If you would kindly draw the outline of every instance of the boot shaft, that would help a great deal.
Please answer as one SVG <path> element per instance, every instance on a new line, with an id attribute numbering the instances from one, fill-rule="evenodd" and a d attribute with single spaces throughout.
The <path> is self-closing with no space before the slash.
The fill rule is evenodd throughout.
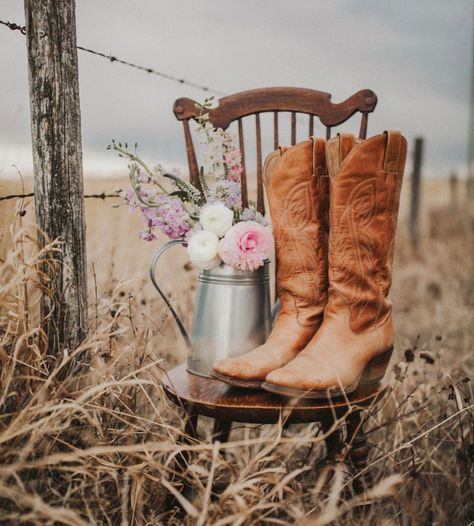
<path id="1" fill-rule="evenodd" d="M 327 212 L 329 200 L 327 170 L 325 159 L 325 140 L 312 138 L 289 148 L 281 148 L 268 156 L 264 168 L 264 178 L 272 221 L 275 243 L 277 266 L 277 285 L 282 309 L 297 310 L 298 321 L 301 325 L 310 326 L 321 322 L 327 298 L 327 243 L 328 231 Z"/>
<path id="2" fill-rule="evenodd" d="M 358 143 L 354 137 L 349 135 L 339 136 L 328 142 L 326 149 L 331 179 L 330 190 L 329 280 L 332 294 L 338 294 L 350 308 L 350 328 L 357 333 L 386 321 L 391 311 L 391 304 L 387 297 L 391 284 L 393 255 L 401 185 L 405 165 L 407 145 L 400 133 L 390 131 Z"/>

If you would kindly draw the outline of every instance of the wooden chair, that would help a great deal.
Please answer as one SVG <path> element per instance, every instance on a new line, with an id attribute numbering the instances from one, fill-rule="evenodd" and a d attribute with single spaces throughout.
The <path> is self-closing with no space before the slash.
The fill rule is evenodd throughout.
<path id="1" fill-rule="evenodd" d="M 222 443 L 228 440 L 233 422 L 266 424 L 278 422 L 283 418 L 287 424 L 313 422 L 319 422 L 327 435 L 326 442 L 328 453 L 334 453 L 342 449 L 345 444 L 349 446 L 348 455 L 357 471 L 363 469 L 367 464 L 369 450 L 361 416 L 362 410 L 380 399 L 385 391 L 385 385 L 381 384 L 354 393 L 345 399 L 316 401 L 306 400 L 291 400 L 260 390 L 250 390 L 232 387 L 217 380 L 189 374 L 184 364 L 169 371 L 163 381 L 165 393 L 174 402 L 184 408 L 187 413 L 186 433 L 192 437 L 197 437 L 198 416 L 202 415 L 214 419 L 214 438 Z M 257 208 L 261 213 L 265 213 L 262 166 L 264 157 L 262 153 L 261 113 L 273 112 L 273 145 L 275 149 L 279 146 L 279 112 L 291 112 L 291 145 L 296 143 L 296 120 L 298 112 L 308 116 L 308 137 L 314 134 L 314 117 L 318 117 L 325 130 L 326 139 L 331 137 L 331 128 L 345 122 L 357 112 L 361 113 L 359 138 L 365 139 L 367 130 L 368 114 L 374 110 L 378 100 L 375 93 L 367 89 L 358 92 L 339 104 L 331 103 L 331 94 L 309 89 L 283 87 L 257 89 L 239 93 L 219 99 L 217 107 L 209 111 L 210 122 L 216 127 L 227 129 L 232 122 L 237 121 L 239 143 L 243 158 L 244 170 L 242 178 L 242 198 L 244 207 L 248 204 L 248 189 L 243 126 L 243 119 L 252 116 L 255 120 L 257 190 Z M 189 124 L 199 113 L 194 100 L 182 98 L 175 101 L 174 112 L 176 117 L 183 125 L 191 182 L 200 188 L 198 166 Z M 339 426 L 333 425 L 336 420 L 340 422 Z"/>

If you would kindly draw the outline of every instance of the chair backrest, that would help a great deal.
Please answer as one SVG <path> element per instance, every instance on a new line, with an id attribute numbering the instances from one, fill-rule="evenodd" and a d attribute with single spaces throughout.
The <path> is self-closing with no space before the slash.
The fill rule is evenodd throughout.
<path id="1" fill-rule="evenodd" d="M 296 113 L 309 115 L 308 136 L 312 136 L 314 129 L 314 116 L 318 117 L 320 121 L 326 128 L 326 139 L 331 138 L 331 128 L 345 122 L 357 112 L 362 112 L 359 137 L 365 140 L 367 131 L 368 114 L 374 111 L 377 101 L 377 96 L 373 91 L 366 89 L 359 91 L 341 103 L 332 103 L 330 94 L 320 91 L 302 88 L 275 87 L 250 90 L 227 96 L 218 100 L 218 106 L 208 111 L 210 122 L 217 128 L 227 129 L 230 124 L 237 120 L 239 141 L 244 169 L 241 182 L 242 188 L 242 203 L 245 208 L 248 204 L 247 173 L 245 162 L 245 152 L 242 119 L 255 114 L 257 171 L 257 211 L 264 213 L 262 146 L 260 113 L 273 112 L 274 148 L 279 147 L 279 112 L 291 112 L 291 145 L 296 144 Z M 183 122 L 186 147 L 191 183 L 200 189 L 199 172 L 189 125 L 189 119 L 196 119 L 199 115 L 199 110 L 196 106 L 196 102 L 187 98 L 181 98 L 175 101 L 173 110 L 177 119 Z"/>

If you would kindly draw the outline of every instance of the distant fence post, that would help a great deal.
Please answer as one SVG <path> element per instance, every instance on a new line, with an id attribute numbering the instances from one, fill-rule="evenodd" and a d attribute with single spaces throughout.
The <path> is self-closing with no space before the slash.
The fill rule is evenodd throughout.
<path id="1" fill-rule="evenodd" d="M 474 175 L 469 174 L 466 180 L 466 201 L 468 204 L 468 206 L 473 204 L 474 202 Z"/>
<path id="2" fill-rule="evenodd" d="M 452 212 L 455 212 L 458 208 L 458 177 L 456 172 L 452 172 L 450 176 L 450 207 Z"/>
<path id="3" fill-rule="evenodd" d="M 63 242 L 62 253 L 55 253 L 54 257 L 60 261 L 59 269 L 53 270 L 47 266 L 43 269 L 47 276 L 42 285 L 47 289 L 42 298 L 41 310 L 43 325 L 47 333 L 49 352 L 55 354 L 66 348 L 72 350 L 87 335 L 87 291 L 81 133 L 76 35 L 75 0 L 24 0 L 28 59 L 36 218 L 40 228 L 50 240 L 58 239 Z M 41 234 L 39 238 L 40 246 L 45 244 L 45 240 Z"/>
<path id="4" fill-rule="evenodd" d="M 423 151 L 423 138 L 418 136 L 415 140 L 414 161 L 411 182 L 411 202 L 410 213 L 409 228 L 412 245 L 417 246 L 419 242 L 419 221 L 420 203 L 421 181 L 421 171 Z"/>

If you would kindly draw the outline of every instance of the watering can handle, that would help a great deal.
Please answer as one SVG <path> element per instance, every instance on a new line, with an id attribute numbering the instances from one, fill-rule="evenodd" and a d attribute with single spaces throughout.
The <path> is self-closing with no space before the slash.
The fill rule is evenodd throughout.
<path id="1" fill-rule="evenodd" d="M 178 239 L 169 241 L 160 247 L 153 257 L 150 268 L 150 279 L 171 313 L 186 343 L 187 347 L 190 352 L 195 352 L 190 338 L 186 330 L 182 321 L 172 306 L 170 302 L 157 283 L 155 275 L 156 273 L 156 266 L 160 257 L 170 248 L 175 245 L 183 244 L 183 240 Z"/>

